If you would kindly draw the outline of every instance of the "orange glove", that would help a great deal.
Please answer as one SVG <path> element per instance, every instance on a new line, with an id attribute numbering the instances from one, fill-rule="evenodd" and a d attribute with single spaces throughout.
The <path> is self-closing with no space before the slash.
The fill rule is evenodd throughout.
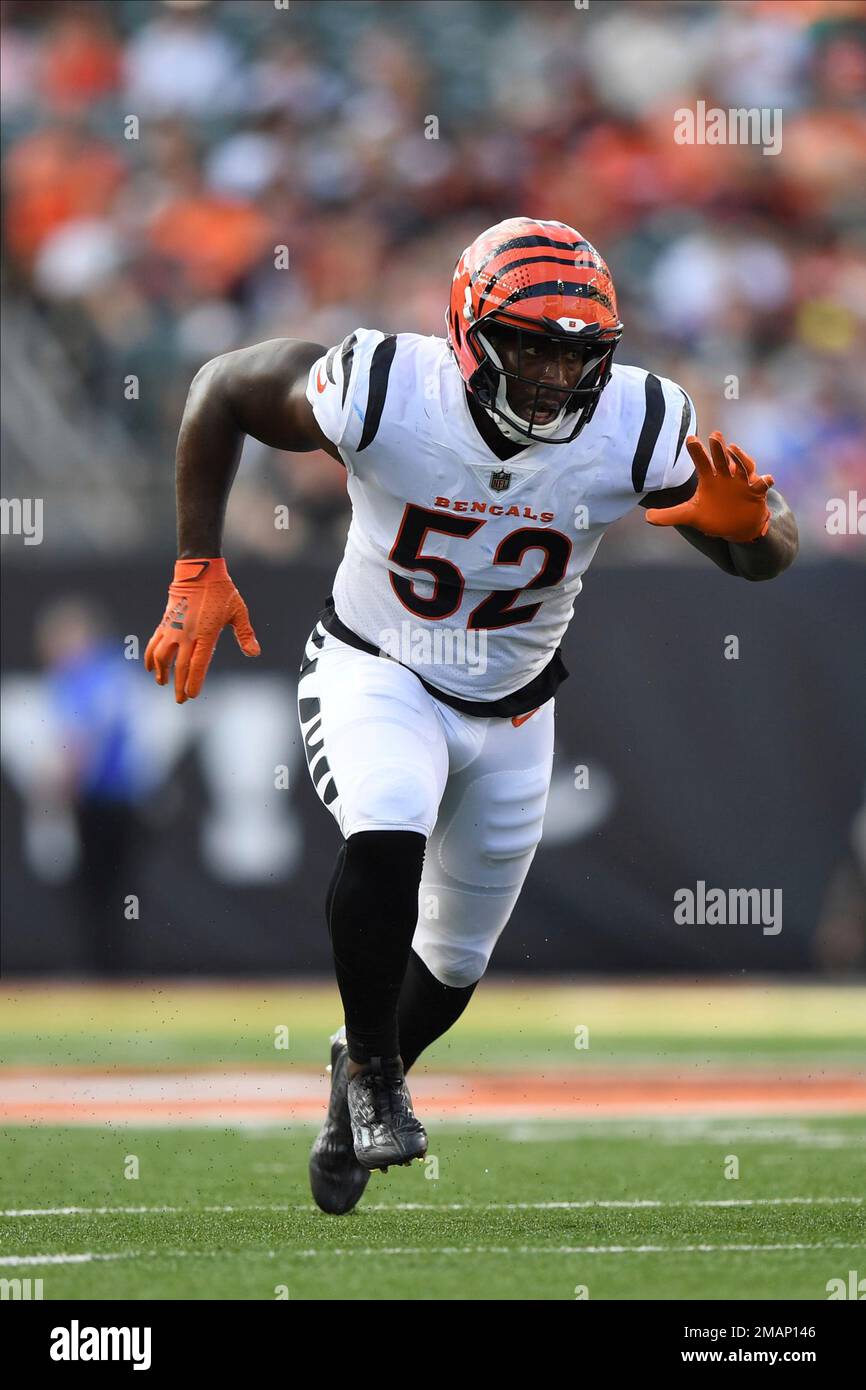
<path id="1" fill-rule="evenodd" d="M 258 656 L 261 650 L 250 623 L 247 607 L 229 576 L 224 558 L 177 560 L 165 615 L 148 643 L 144 657 L 145 670 L 154 671 L 158 685 L 167 685 L 171 666 L 175 660 L 175 695 L 177 704 L 196 697 L 200 692 L 223 627 L 231 623 L 240 647 L 247 656 Z"/>
<path id="2" fill-rule="evenodd" d="M 690 435 L 685 444 L 698 472 L 697 490 L 690 500 L 672 507 L 647 509 L 646 518 L 651 524 L 663 526 L 690 526 L 705 534 L 738 543 L 754 541 L 766 534 L 772 518 L 765 497 L 775 479 L 770 475 L 758 475 L 753 460 L 735 445 L 726 445 L 721 432 L 715 430 L 709 437 L 712 460 L 698 438 Z"/>

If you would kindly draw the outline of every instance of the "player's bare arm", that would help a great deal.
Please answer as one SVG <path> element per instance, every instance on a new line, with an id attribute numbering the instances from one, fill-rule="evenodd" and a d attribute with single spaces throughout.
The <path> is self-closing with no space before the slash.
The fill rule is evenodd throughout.
<path id="1" fill-rule="evenodd" d="M 304 393 L 310 367 L 326 350 L 319 345 L 291 339 L 274 339 L 212 359 L 199 370 L 191 385 L 179 432 L 176 465 L 178 559 L 165 613 L 145 652 L 145 665 L 160 684 L 167 684 L 174 664 L 176 702 L 182 703 L 199 695 L 222 628 L 231 624 L 243 653 L 252 657 L 260 652 L 244 602 L 230 578 L 222 554 L 222 535 L 228 495 L 235 476 L 246 434 L 274 448 L 302 452 L 320 448 L 339 459 L 339 453 L 322 432 Z"/>
<path id="2" fill-rule="evenodd" d="M 225 506 L 238 464 L 244 437 L 248 435 L 276 449 L 305 452 L 319 447 L 338 459 L 340 455 L 320 429 L 304 393 L 310 366 L 326 351 L 322 346 L 293 339 L 274 339 L 214 358 L 201 368 L 191 385 L 179 432 L 177 456 L 178 558 L 220 556 Z"/>
<path id="3" fill-rule="evenodd" d="M 789 567 L 800 549 L 795 516 L 780 492 L 774 488 L 772 475 L 758 475 L 754 461 L 735 444 L 727 444 L 719 431 L 709 437 L 710 454 L 697 437 L 691 436 L 685 443 L 696 469 L 695 478 L 682 487 L 646 497 L 644 505 L 652 503 L 646 519 L 654 525 L 675 526 L 681 535 L 727 573 L 753 581 L 772 579 Z"/>

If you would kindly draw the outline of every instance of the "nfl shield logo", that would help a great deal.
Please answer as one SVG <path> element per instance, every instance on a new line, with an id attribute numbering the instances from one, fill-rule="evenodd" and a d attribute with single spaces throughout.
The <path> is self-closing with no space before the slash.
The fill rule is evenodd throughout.
<path id="1" fill-rule="evenodd" d="M 499 470 L 491 473 L 490 480 L 490 486 L 492 490 L 498 492 L 507 490 L 510 485 L 512 478 L 512 474 L 504 470 Z"/>

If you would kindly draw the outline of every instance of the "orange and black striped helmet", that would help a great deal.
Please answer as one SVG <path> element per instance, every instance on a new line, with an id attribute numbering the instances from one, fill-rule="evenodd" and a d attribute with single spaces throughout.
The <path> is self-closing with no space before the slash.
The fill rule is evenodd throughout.
<path id="1" fill-rule="evenodd" d="M 456 265 L 446 319 L 448 341 L 467 389 L 496 419 L 507 435 L 554 443 L 570 442 L 588 422 L 611 375 L 613 354 L 622 334 L 613 282 L 608 267 L 592 245 L 572 227 L 560 222 L 519 217 L 507 219 L 484 232 L 463 252 Z M 530 333 L 583 349 L 582 369 L 576 385 L 570 389 L 553 387 L 521 372 L 521 358 Z M 486 329 L 494 325 L 515 332 L 517 371 L 505 369 Z M 540 389 L 547 399 L 558 393 L 560 408 L 554 419 L 541 425 L 536 418 Z M 536 391 L 518 417 L 508 399 L 509 381 Z"/>

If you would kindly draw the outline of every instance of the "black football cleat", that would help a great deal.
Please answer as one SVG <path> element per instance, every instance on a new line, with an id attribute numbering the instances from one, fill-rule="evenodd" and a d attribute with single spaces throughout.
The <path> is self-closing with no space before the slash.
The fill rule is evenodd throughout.
<path id="1" fill-rule="evenodd" d="M 345 1028 L 341 1029 L 331 1037 L 331 1092 L 327 1118 L 312 1148 L 309 1163 L 310 1185 L 315 1202 L 321 1210 L 329 1214 L 341 1215 L 350 1212 L 361 1198 L 369 1180 L 370 1170 L 360 1164 L 356 1157 L 347 1101 L 347 1073 L 348 1055 L 345 1038 Z"/>
<path id="2" fill-rule="evenodd" d="M 427 1149 L 427 1138 L 424 1128 L 414 1115 L 411 1099 L 405 1080 L 401 1058 L 375 1058 L 348 1083 L 348 1106 L 357 1160 L 365 1168 L 386 1171 L 391 1164 L 406 1165 L 425 1156 Z"/>

